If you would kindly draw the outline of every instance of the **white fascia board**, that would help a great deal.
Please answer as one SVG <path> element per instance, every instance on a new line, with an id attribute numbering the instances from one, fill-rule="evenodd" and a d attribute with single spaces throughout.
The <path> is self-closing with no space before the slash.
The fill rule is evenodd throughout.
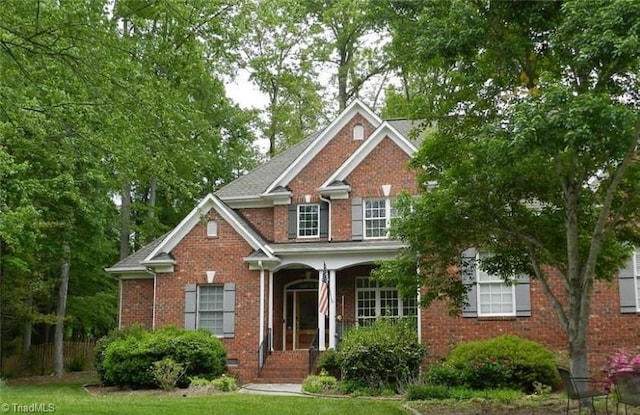
<path id="1" fill-rule="evenodd" d="M 202 216 L 207 214 L 211 208 L 215 208 L 217 213 L 239 233 L 249 244 L 255 250 L 263 248 L 262 244 L 237 219 L 229 212 L 229 208 L 222 203 L 219 199 L 210 193 L 201 200 L 200 202 L 170 233 L 141 263 L 150 262 L 159 252 L 170 252 L 193 228 L 200 220 Z"/>
<path id="2" fill-rule="evenodd" d="M 330 184 L 337 180 L 341 181 L 345 180 L 348 175 L 376 148 L 385 137 L 388 137 L 409 156 L 413 156 L 418 149 L 409 140 L 400 133 L 389 123 L 385 121 L 374 132 L 331 176 L 327 180 L 320 188 L 324 190 L 330 187 Z"/>
<path id="3" fill-rule="evenodd" d="M 276 186 L 288 184 L 324 147 L 330 139 L 336 135 L 338 131 L 344 127 L 358 112 L 376 128 L 382 123 L 382 120 L 365 105 L 360 100 L 356 99 L 339 115 L 336 118 L 289 166 L 275 181 L 270 184 L 265 193 L 271 192 Z"/>
<path id="4" fill-rule="evenodd" d="M 146 267 L 136 266 L 133 266 L 129 267 L 120 267 L 116 268 L 112 267 L 104 268 L 104 271 L 108 273 L 119 274 L 128 274 L 143 273 L 147 273 L 147 271 Z"/>

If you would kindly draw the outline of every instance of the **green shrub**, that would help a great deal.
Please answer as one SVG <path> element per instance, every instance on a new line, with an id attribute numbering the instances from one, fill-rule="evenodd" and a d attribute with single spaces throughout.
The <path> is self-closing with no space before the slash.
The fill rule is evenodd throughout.
<path id="1" fill-rule="evenodd" d="M 437 384 L 416 384 L 410 385 L 407 389 L 407 400 L 417 400 L 438 399 L 438 400 L 451 398 L 451 396 L 449 387 L 443 385 Z"/>
<path id="2" fill-rule="evenodd" d="M 79 372 L 83 370 L 84 368 L 85 359 L 82 357 L 73 357 L 69 363 L 68 367 L 68 371 L 73 372 Z"/>
<path id="3" fill-rule="evenodd" d="M 226 361 L 226 352 L 219 340 L 206 331 L 187 331 L 170 327 L 153 332 L 136 332 L 121 338 L 112 341 L 104 348 L 101 364 L 102 369 L 99 373 L 103 383 L 130 388 L 152 388 L 157 386 L 152 370 L 153 364 L 166 358 L 170 358 L 184 368 L 186 376 L 179 379 L 177 386 L 182 387 L 188 386 L 189 380 L 188 376 L 200 376 L 211 379 L 219 376 L 224 373 Z"/>
<path id="4" fill-rule="evenodd" d="M 108 386 L 114 385 L 108 381 L 105 375 L 105 369 L 103 363 L 105 355 L 106 349 L 114 341 L 123 339 L 129 336 L 136 336 L 140 338 L 144 335 L 144 329 L 137 325 L 136 325 L 123 329 L 117 329 L 113 330 L 108 334 L 97 341 L 94 350 L 94 367 L 96 370 L 98 375 L 103 383 Z"/>
<path id="5" fill-rule="evenodd" d="M 311 393 L 324 393 L 332 391 L 336 389 L 337 381 L 335 377 L 328 375 L 325 371 L 321 371 L 320 375 L 312 375 L 307 377 L 304 381 L 302 386 L 302 390 Z"/>
<path id="6" fill-rule="evenodd" d="M 504 335 L 491 339 L 464 343 L 457 346 L 452 350 L 446 360 L 447 364 L 460 371 L 464 379 L 464 383 L 472 388 L 483 389 L 498 388 L 507 386 L 529 392 L 533 392 L 535 382 L 546 385 L 553 385 L 557 383 L 557 372 L 554 364 L 555 360 L 554 354 L 540 344 L 511 335 Z"/>
<path id="7" fill-rule="evenodd" d="M 341 377 L 340 361 L 339 354 L 336 349 L 331 348 L 323 352 L 318 359 L 316 366 L 319 371 L 324 371 L 335 378 L 340 379 Z"/>
<path id="8" fill-rule="evenodd" d="M 238 390 L 236 378 L 223 374 L 218 378 L 214 379 L 210 381 L 212 386 L 216 388 L 217 390 L 225 392 L 233 391 Z"/>
<path id="9" fill-rule="evenodd" d="M 426 351 L 424 347 L 418 343 L 417 336 L 415 329 L 409 321 L 395 321 L 387 319 L 381 319 L 369 326 L 350 330 L 345 336 L 338 351 L 342 377 L 346 381 L 356 382 L 370 389 L 379 390 L 390 388 L 397 391 L 417 377 L 421 361 Z"/>
<path id="10" fill-rule="evenodd" d="M 451 387 L 461 386 L 465 384 L 465 380 L 462 371 L 445 362 L 442 362 L 431 366 L 426 372 L 423 378 L 425 383 L 436 385 L 441 385 Z"/>
<path id="11" fill-rule="evenodd" d="M 166 357 L 161 360 L 153 363 L 152 372 L 154 379 L 160 388 L 167 391 L 170 391 L 174 389 L 179 379 L 183 376 L 185 371 L 184 366 L 176 362 L 172 358 Z"/>

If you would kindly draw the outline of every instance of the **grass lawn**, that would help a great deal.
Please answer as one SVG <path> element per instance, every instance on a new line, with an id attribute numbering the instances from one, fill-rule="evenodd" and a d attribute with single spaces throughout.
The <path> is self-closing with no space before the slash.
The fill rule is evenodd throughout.
<path id="1" fill-rule="evenodd" d="M 23 381 L 11 382 L 0 390 L 0 402 L 2 413 L 16 413 L 20 409 L 13 405 L 42 405 L 39 412 L 52 412 L 50 408 L 55 408 L 55 413 L 70 414 L 117 414 L 202 415 L 204 409 L 206 413 L 231 415 L 236 414 L 278 415 L 295 414 L 312 414 L 316 415 L 343 414 L 382 415 L 407 414 L 406 410 L 402 409 L 402 401 L 363 399 L 337 399 L 327 398 L 270 396 L 233 393 L 223 393 L 205 396 L 193 396 L 183 397 L 179 395 L 162 396 L 156 395 L 135 395 L 91 396 L 82 387 L 84 381 L 74 380 L 59 381 L 54 378 L 45 378 L 36 382 Z M 23 412 L 35 412 L 31 409 Z"/>

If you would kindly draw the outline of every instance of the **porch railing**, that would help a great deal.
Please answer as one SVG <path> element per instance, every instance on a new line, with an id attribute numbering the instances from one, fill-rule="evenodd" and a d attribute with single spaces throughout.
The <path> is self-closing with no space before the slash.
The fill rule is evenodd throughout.
<path id="1" fill-rule="evenodd" d="M 319 353 L 319 329 L 317 329 L 314 336 L 309 349 L 309 368 L 308 373 L 313 374 L 315 370 L 315 366 Z"/>
<path id="2" fill-rule="evenodd" d="M 258 351 L 258 376 L 261 376 L 263 369 L 271 350 L 271 343 L 270 345 L 271 337 L 271 329 L 268 329 L 266 334 L 260 344 Z"/>

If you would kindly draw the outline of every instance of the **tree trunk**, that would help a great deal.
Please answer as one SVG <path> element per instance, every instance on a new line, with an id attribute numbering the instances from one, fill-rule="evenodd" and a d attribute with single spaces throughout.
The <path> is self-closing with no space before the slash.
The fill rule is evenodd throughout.
<path id="1" fill-rule="evenodd" d="M 119 258 L 123 259 L 129 256 L 130 250 L 131 219 L 131 185 L 128 181 L 123 187 L 121 195 L 121 213 L 120 236 L 120 251 Z"/>
<path id="2" fill-rule="evenodd" d="M 153 177 L 150 181 L 149 189 L 148 208 L 148 217 L 151 219 L 155 218 L 155 210 L 157 198 L 157 178 Z"/>
<path id="3" fill-rule="evenodd" d="M 58 305 L 54 337 L 54 374 L 61 377 L 64 373 L 64 358 L 63 351 L 64 329 L 64 321 L 66 310 L 69 280 L 70 256 L 70 248 L 69 243 L 65 241 L 63 244 L 63 262 L 61 268 L 61 281 L 59 291 Z"/>

